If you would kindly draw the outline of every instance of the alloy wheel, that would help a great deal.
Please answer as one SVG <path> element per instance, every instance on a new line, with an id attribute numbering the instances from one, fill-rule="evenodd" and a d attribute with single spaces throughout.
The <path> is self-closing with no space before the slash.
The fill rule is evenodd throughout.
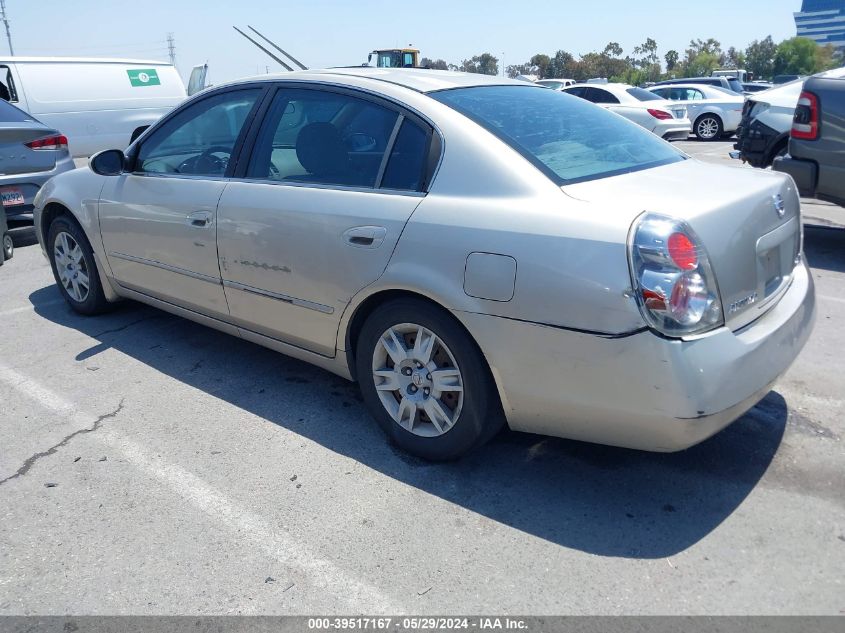
<path id="1" fill-rule="evenodd" d="M 382 334 L 373 352 L 372 373 L 376 391 L 382 404 L 394 421 L 407 431 L 422 437 L 438 437 L 452 429 L 460 416 L 464 398 L 463 377 L 452 353 L 442 340 L 432 331 L 417 324 L 403 323 L 391 327 Z"/>
<path id="2" fill-rule="evenodd" d="M 719 124 L 717 120 L 710 117 L 699 120 L 697 127 L 697 132 L 702 138 L 711 139 L 715 137 L 719 132 Z"/>
<path id="3" fill-rule="evenodd" d="M 90 291 L 89 270 L 82 249 L 73 236 L 63 231 L 57 234 L 54 243 L 54 257 L 57 273 L 61 283 L 71 299 L 79 303 L 84 302 Z"/>
<path id="4" fill-rule="evenodd" d="M 13 239 L 8 233 L 3 236 L 3 242 L 2 246 L 3 250 L 3 255 L 5 259 L 11 258 L 14 250 Z"/>

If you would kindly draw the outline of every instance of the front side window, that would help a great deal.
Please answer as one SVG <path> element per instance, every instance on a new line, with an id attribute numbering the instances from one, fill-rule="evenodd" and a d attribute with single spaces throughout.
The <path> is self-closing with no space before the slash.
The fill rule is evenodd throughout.
<path id="1" fill-rule="evenodd" d="M 225 172 L 230 158 L 248 115 L 261 93 L 260 88 L 226 92 L 208 97 L 188 106 L 155 131 L 141 146 L 136 161 L 136 172 L 150 173 L 183 174 L 209 176 L 222 176 Z"/>
<path id="2" fill-rule="evenodd" d="M 386 149 L 399 115 L 394 111 L 373 102 L 346 94 L 322 90 L 298 89 L 280 89 L 275 96 L 260 130 L 246 174 L 247 178 L 362 187 L 374 187 Z"/>
<path id="3" fill-rule="evenodd" d="M 683 154 L 658 137 L 614 114 L 563 93 L 527 86 L 478 86 L 429 93 L 431 97 L 455 109 L 503 140 L 560 185 L 646 169 L 684 160 Z"/>

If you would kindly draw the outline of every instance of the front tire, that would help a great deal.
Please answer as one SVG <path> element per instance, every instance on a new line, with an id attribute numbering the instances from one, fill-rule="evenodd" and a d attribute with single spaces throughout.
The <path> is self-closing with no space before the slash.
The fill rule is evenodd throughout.
<path id="1" fill-rule="evenodd" d="M 715 141 L 720 139 L 724 131 L 722 120 L 716 115 L 707 113 L 702 115 L 696 120 L 693 131 L 698 139 L 702 141 Z"/>
<path id="2" fill-rule="evenodd" d="M 72 220 L 64 216 L 59 216 L 51 224 L 48 232 L 47 245 L 48 253 L 55 280 L 63 297 L 74 311 L 85 315 L 96 315 L 107 311 L 111 308 L 104 295 L 93 251 L 82 229 Z"/>
<path id="3" fill-rule="evenodd" d="M 502 426 L 504 418 L 489 368 L 474 341 L 449 313 L 424 301 L 415 299 L 397 299 L 380 306 L 366 320 L 358 338 L 356 357 L 357 376 L 364 401 L 373 416 L 392 441 L 409 453 L 427 460 L 444 461 L 457 458 L 491 438 Z"/>

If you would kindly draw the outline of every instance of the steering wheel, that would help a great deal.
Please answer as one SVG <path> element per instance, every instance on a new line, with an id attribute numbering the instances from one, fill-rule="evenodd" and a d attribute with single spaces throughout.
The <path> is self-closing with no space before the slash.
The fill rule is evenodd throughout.
<path id="1" fill-rule="evenodd" d="M 221 175 L 225 172 L 231 153 L 231 148 L 223 146 L 211 146 L 197 156 L 187 159 L 181 163 L 177 169 L 178 173 L 188 173 L 216 175 Z M 225 159 L 214 155 L 219 153 L 226 154 Z"/>

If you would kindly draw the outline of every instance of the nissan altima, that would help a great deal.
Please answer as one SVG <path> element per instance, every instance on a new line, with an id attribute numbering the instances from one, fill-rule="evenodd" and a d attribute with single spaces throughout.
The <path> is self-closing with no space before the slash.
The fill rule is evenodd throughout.
<path id="1" fill-rule="evenodd" d="M 716 433 L 758 402 L 799 353 L 811 331 L 814 315 L 814 286 L 803 258 L 799 201 L 792 179 L 782 174 L 702 164 L 631 122 L 582 99 L 523 82 L 485 76 L 416 69 L 353 68 L 302 72 L 243 80 L 196 94 L 142 135 L 126 150 L 108 150 L 92 157 L 89 166 L 52 178 L 36 197 L 35 226 L 62 296 L 79 314 L 96 315 L 121 298 L 138 300 L 319 366 L 359 383 L 365 404 L 392 441 L 414 454 L 432 460 L 454 459 L 491 437 L 504 423 L 517 430 L 656 451 L 679 451 Z"/>

